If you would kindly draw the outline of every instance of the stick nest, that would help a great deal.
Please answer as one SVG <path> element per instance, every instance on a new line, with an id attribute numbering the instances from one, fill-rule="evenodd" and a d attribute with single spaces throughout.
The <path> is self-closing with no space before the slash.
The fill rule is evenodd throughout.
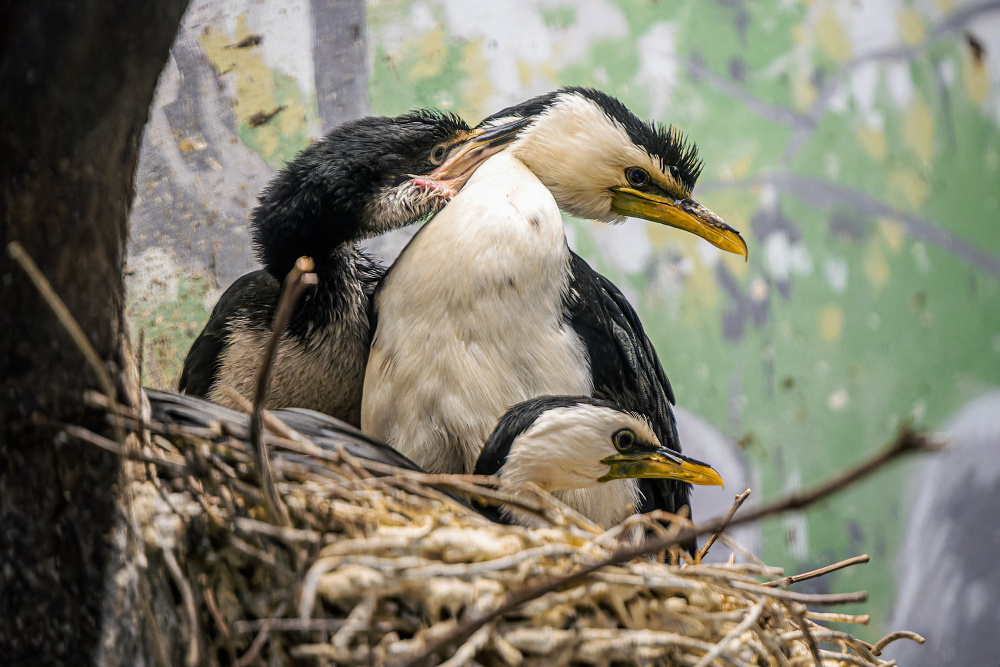
<path id="1" fill-rule="evenodd" d="M 647 558 L 605 567 L 517 605 L 509 603 L 524 592 L 610 557 L 640 530 L 670 530 L 639 515 L 628 525 L 605 531 L 538 491 L 517 493 L 487 478 L 409 474 L 350 457 L 343 449 L 319 447 L 268 415 L 265 423 L 277 491 L 287 510 L 288 524 L 273 518 L 254 470 L 246 416 L 224 411 L 205 428 L 155 423 L 121 406 L 105 407 L 117 422 L 142 436 L 128 451 L 132 516 L 139 544 L 149 566 L 151 608 L 169 605 L 173 614 L 153 613 L 156 636 L 168 637 L 167 616 L 182 624 L 186 645 L 162 641 L 159 660 L 167 664 L 400 665 L 404 664 L 561 665 L 567 664 L 768 665 L 893 665 L 878 658 L 876 647 L 817 623 L 832 620 L 867 622 L 867 618 L 809 611 L 823 597 L 790 593 L 761 583 L 783 573 L 758 562 L 668 565 Z M 448 495 L 513 499 L 538 518 L 539 528 L 495 525 Z M 90 441 L 109 448 L 116 445 L 91 434 Z"/>

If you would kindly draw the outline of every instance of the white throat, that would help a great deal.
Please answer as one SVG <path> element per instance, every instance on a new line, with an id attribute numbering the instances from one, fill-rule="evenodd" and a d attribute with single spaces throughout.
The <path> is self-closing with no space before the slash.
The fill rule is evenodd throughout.
<path id="1" fill-rule="evenodd" d="M 551 194 L 521 161 L 506 151 L 484 162 L 452 202 L 415 236 L 391 269 L 378 297 L 378 322 L 365 379 L 361 424 L 364 431 L 385 441 L 431 472 L 471 473 L 482 445 L 500 417 L 514 403 L 543 394 L 591 394 L 592 384 L 587 353 L 579 337 L 564 320 L 563 302 L 568 289 L 569 257 L 560 212 Z"/>

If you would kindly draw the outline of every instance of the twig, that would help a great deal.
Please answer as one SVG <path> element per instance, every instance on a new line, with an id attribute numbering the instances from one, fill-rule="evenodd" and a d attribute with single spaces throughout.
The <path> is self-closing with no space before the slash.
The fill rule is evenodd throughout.
<path id="1" fill-rule="evenodd" d="M 702 548 L 697 553 L 695 557 L 695 562 L 700 563 L 711 547 L 728 525 L 736 511 L 742 506 L 751 493 L 749 488 L 742 493 L 736 496 L 731 507 L 724 517 L 723 522 L 719 529 L 713 533 Z"/>
<path id="2" fill-rule="evenodd" d="M 837 662 L 838 664 L 847 663 L 861 667 L 869 667 L 872 663 L 856 655 L 848 653 L 841 653 L 825 650 L 819 650 L 818 653 L 820 660 L 832 660 Z M 885 662 L 879 663 L 879 667 L 890 667 L 895 663 L 893 662 Z"/>
<path id="3" fill-rule="evenodd" d="M 822 576 L 835 571 L 858 564 L 870 562 L 870 558 L 867 554 L 863 554 L 808 572 L 785 577 L 764 583 L 763 585 L 781 588 L 784 588 L 794 583 Z"/>
<path id="4" fill-rule="evenodd" d="M 863 591 L 839 594 L 810 594 L 779 590 L 762 585 L 738 580 L 731 580 L 727 583 L 733 588 L 760 595 L 764 595 L 787 602 L 796 602 L 806 604 L 825 605 L 849 604 L 867 601 L 867 592 Z"/>
<path id="5" fill-rule="evenodd" d="M 145 386 L 143 385 L 144 365 L 145 335 L 145 327 L 139 330 L 139 337 L 136 362 L 140 387 Z"/>
<path id="6" fill-rule="evenodd" d="M 267 640 L 271 629 L 271 625 L 275 618 L 283 614 L 288 603 L 287 599 L 281 601 L 274 612 L 261 627 L 260 631 L 245 654 L 233 663 L 234 667 L 245 667 L 253 662 L 257 657 L 260 651 Z"/>
<path id="7" fill-rule="evenodd" d="M 482 627 L 478 630 L 456 651 L 452 657 L 441 663 L 440 667 L 463 667 L 471 662 L 479 650 L 486 645 L 493 629 L 491 625 L 487 624 Z"/>
<path id="8" fill-rule="evenodd" d="M 833 622 L 850 623 L 862 625 L 868 625 L 870 618 L 869 614 L 857 615 L 845 614 L 841 613 L 825 612 L 809 611 L 804 615 L 809 619 L 821 621 Z"/>
<path id="9" fill-rule="evenodd" d="M 138 452 L 125 452 L 118 443 L 82 427 L 70 424 L 63 424 L 62 429 L 66 435 L 106 450 L 117 455 L 128 459 L 173 469 L 175 473 L 187 471 L 187 467 L 182 460 L 177 461 L 151 456 Z"/>
<path id="10" fill-rule="evenodd" d="M 207 575 L 203 573 L 200 577 L 200 581 L 202 588 L 202 593 L 209 611 L 219 630 L 222 635 L 227 651 L 229 655 L 230 663 L 235 663 L 237 657 L 236 650 L 233 644 L 230 629 L 219 609 L 215 599 L 215 595 L 209 583 Z"/>
<path id="11" fill-rule="evenodd" d="M 341 650 L 347 650 L 353 637 L 367 627 L 376 608 L 379 598 L 373 593 L 369 592 L 361 602 L 355 605 L 341 627 L 331 639 L 329 643 L 334 647 Z"/>
<path id="12" fill-rule="evenodd" d="M 749 549 L 725 533 L 719 533 L 719 541 L 732 550 L 731 557 L 738 555 L 742 557 L 749 563 L 754 563 L 758 565 L 766 565 L 761 559 Z M 778 573 L 783 574 L 783 571 Z"/>
<path id="13" fill-rule="evenodd" d="M 786 496 L 764 505 L 753 508 L 741 515 L 733 518 L 729 523 L 730 527 L 755 521 L 790 510 L 802 509 L 836 493 L 865 477 L 869 476 L 886 465 L 908 454 L 936 452 L 943 449 L 943 445 L 932 441 L 924 435 L 905 426 L 890 446 L 863 462 L 812 489 Z M 717 531 L 721 527 L 723 519 L 716 518 L 707 522 L 699 527 L 695 534 L 699 535 Z M 688 539 L 691 534 L 681 534 L 680 539 Z"/>
<path id="14" fill-rule="evenodd" d="M 843 645 L 853 648 L 857 654 L 867 661 L 865 665 L 882 662 L 874 657 L 871 653 L 872 645 L 845 632 L 834 630 L 815 624 L 811 624 L 814 629 L 812 633 L 817 642 L 839 642 Z M 809 619 L 808 612 L 803 615 Z"/>
<path id="15" fill-rule="evenodd" d="M 312 260 L 301 256 L 296 262 L 294 267 L 285 278 L 282 291 L 272 324 L 272 331 L 258 371 L 253 410 L 250 421 L 250 439 L 253 446 L 255 464 L 264 492 L 265 503 L 270 514 L 283 525 L 287 526 L 291 524 L 287 511 L 275 487 L 266 445 L 263 441 L 262 411 L 268 394 L 270 374 L 279 340 L 287 327 L 294 307 L 305 287 L 316 284 L 316 275 L 311 273 L 314 267 Z"/>
<path id="16" fill-rule="evenodd" d="M 339 630 L 345 622 L 343 619 L 310 619 L 288 618 L 270 618 L 266 619 L 240 620 L 232 623 L 232 631 L 236 634 L 246 634 L 258 631 L 266 624 L 270 624 L 271 632 L 295 632 L 334 631 Z"/>
<path id="17" fill-rule="evenodd" d="M 823 667 L 823 663 L 818 644 L 815 637 L 811 633 L 808 628 L 806 619 L 804 617 L 805 608 L 800 605 L 792 605 L 790 604 L 785 606 L 793 618 L 797 620 L 804 638 L 808 646 L 816 667 Z"/>
<path id="18" fill-rule="evenodd" d="M 677 536 L 670 538 L 662 537 L 649 540 L 641 547 L 620 549 L 609 557 L 584 566 L 576 571 L 553 577 L 539 583 L 508 594 L 504 602 L 490 610 L 472 614 L 452 630 L 426 643 L 422 650 L 409 657 L 403 664 L 409 666 L 418 664 L 444 647 L 464 640 L 485 624 L 529 601 L 555 590 L 576 584 L 592 573 L 604 567 L 660 551 L 689 538 L 718 531 L 725 525 L 725 516 L 708 521 L 697 529 L 685 529 Z M 906 454 L 937 451 L 942 447 L 906 426 L 889 447 L 860 464 L 811 490 L 791 495 L 751 510 L 731 520 L 728 525 L 732 526 L 757 520 L 791 509 L 800 509 L 833 494 Z M 816 604 L 864 601 L 860 593 L 847 596 L 812 596 L 811 601 Z M 754 586 L 756 592 L 778 597 L 800 595 L 777 591 L 764 586 Z M 785 599 L 801 601 L 797 596 Z M 818 602 L 817 597 L 828 598 Z"/>
<path id="19" fill-rule="evenodd" d="M 190 667 L 196 667 L 199 663 L 198 617 L 192 591 L 188 582 L 184 576 L 171 548 L 163 548 L 162 552 L 167 568 L 180 592 L 188 618 L 189 632 L 189 642 L 186 663 Z"/>
<path id="20" fill-rule="evenodd" d="M 695 667 L 707 667 L 713 659 L 720 655 L 723 651 L 728 649 L 731 643 L 757 622 L 764 608 L 764 600 L 760 600 L 749 612 L 741 622 L 734 628 L 707 653 L 695 664 Z"/>
<path id="21" fill-rule="evenodd" d="M 909 631 L 896 631 L 887 635 L 880 640 L 873 646 L 871 651 L 873 655 L 880 656 L 882 651 L 888 644 L 900 639 L 910 639 L 920 644 L 925 643 L 925 638 L 917 633 Z"/>
<path id="22" fill-rule="evenodd" d="M 233 521 L 236 529 L 240 531 L 256 533 L 280 539 L 289 544 L 295 544 L 301 542 L 305 542 L 313 544 L 319 544 L 322 538 L 322 534 L 314 530 L 302 529 L 297 529 L 285 526 L 278 526 L 246 517 L 235 517 Z"/>
<path id="23" fill-rule="evenodd" d="M 114 402 L 117 394 L 114 384 L 101 358 L 72 314 L 20 242 L 15 240 L 8 243 L 7 252 L 22 268 L 61 324 L 94 373 L 103 393 L 107 396 L 108 400 Z M 115 438 L 118 442 L 124 442 L 124 432 L 120 425 L 112 425 Z"/>
<path id="24" fill-rule="evenodd" d="M 116 393 L 113 383 L 100 357 L 75 319 L 57 293 L 21 244 L 15 240 L 7 244 L 7 253 L 20 265 L 69 335 L 72 340 L 94 372 L 103 392 L 109 399 L 114 400 Z"/>

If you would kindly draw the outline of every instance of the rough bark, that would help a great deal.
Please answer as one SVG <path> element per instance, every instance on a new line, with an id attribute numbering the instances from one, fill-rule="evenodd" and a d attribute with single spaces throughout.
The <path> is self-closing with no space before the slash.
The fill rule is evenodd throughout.
<path id="1" fill-rule="evenodd" d="M 126 397 L 121 370 L 126 369 L 123 346 L 123 267 L 127 219 L 140 138 L 156 82 L 187 0 L 81 0 L 71 3 L 4 2 L 0 9 L 0 220 L 0 536 L 0 665 L 93 664 L 110 635 L 121 663 L 142 662 L 138 654 L 149 654 L 137 630 L 109 635 L 105 626 L 123 618 L 105 618 L 109 613 L 139 616 L 126 599 L 106 599 L 118 589 L 105 579 L 129 566 L 124 540 L 114 530 L 122 518 L 115 493 L 123 469 L 117 457 L 85 445 L 56 439 L 56 423 L 75 422 L 100 430 L 102 426 L 81 408 L 81 390 L 98 387 L 95 376 L 23 273 L 5 251 L 8 241 L 19 240 L 60 294 Z"/>

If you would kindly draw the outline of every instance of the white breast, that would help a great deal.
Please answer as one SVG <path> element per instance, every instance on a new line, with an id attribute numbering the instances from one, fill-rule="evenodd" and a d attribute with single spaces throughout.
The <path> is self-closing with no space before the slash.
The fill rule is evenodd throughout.
<path id="1" fill-rule="evenodd" d="M 518 159 L 501 152 L 482 165 L 452 202 L 418 233 L 395 263 L 378 297 L 379 320 L 365 378 L 361 422 L 364 431 L 384 440 L 429 471 L 471 473 L 483 443 L 500 416 L 514 403 L 543 394 L 591 394 L 592 384 L 587 353 L 576 333 L 564 321 L 563 300 L 567 287 L 569 253 L 558 208 L 550 193 Z"/>

